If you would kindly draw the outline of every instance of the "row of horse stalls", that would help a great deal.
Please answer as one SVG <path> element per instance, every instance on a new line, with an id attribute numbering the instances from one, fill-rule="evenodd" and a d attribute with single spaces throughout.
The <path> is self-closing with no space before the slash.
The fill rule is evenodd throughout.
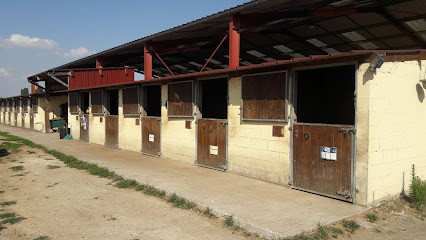
<path id="1" fill-rule="evenodd" d="M 405 121 L 419 125 L 426 113 L 424 103 L 424 85 L 419 89 L 419 81 L 426 66 L 425 52 L 409 52 L 387 53 L 383 65 L 379 68 L 373 65 L 377 52 L 358 52 L 288 61 L 271 65 L 244 67 L 231 71 L 215 72 L 124 83 L 111 86 L 102 86 L 69 92 L 69 123 L 74 138 L 111 147 L 136 151 L 152 156 L 169 158 L 217 170 L 231 172 L 351 202 L 367 204 L 397 193 L 403 183 L 401 169 L 408 170 L 411 163 L 415 163 L 420 174 L 424 174 L 426 166 L 422 160 L 426 156 L 420 146 L 426 144 L 424 139 L 413 131 L 402 130 L 397 127 Z M 398 96 L 399 102 L 390 104 L 390 96 Z M 384 188 L 386 180 L 395 184 Z"/>
<path id="2" fill-rule="evenodd" d="M 44 132 L 46 131 L 46 126 L 50 126 L 51 122 L 55 120 L 62 119 L 66 126 L 67 118 L 67 94 L 61 93 L 63 94 L 53 94 L 50 98 L 50 109 L 48 115 L 50 122 L 46 125 L 45 103 L 46 103 L 44 94 L 34 94 L 12 97 L 1 100 L 1 119 L 0 123 L 4 124 L 8 124 L 15 127 L 19 127 Z"/>
<path id="3" fill-rule="evenodd" d="M 154 157 L 171 159 L 218 171 L 233 173 L 361 205 L 369 205 L 397 195 L 408 188 L 411 165 L 415 165 L 419 176 L 424 178 L 426 171 L 426 138 L 425 76 L 426 55 L 425 50 L 423 5 L 420 0 L 400 1 L 322 1 L 269 0 L 254 1 L 85 57 L 28 77 L 30 84 L 46 84 L 46 103 L 51 104 L 55 94 L 68 94 L 68 126 L 74 139 L 109 147 L 134 151 Z M 143 80 L 135 81 L 135 73 L 143 74 Z"/>

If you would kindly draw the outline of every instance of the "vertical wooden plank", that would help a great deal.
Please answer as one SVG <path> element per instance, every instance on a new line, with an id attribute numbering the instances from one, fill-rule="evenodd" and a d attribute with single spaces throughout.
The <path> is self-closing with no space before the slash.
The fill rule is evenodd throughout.
<path id="1" fill-rule="evenodd" d="M 161 118 L 157 117 L 143 117 L 142 120 L 142 152 L 146 154 L 157 156 L 161 155 Z M 150 136 L 151 134 L 151 138 L 150 140 Z"/>
<path id="2" fill-rule="evenodd" d="M 83 141 L 89 142 L 89 114 L 82 114 L 80 117 L 80 140 Z"/>
<path id="3" fill-rule="evenodd" d="M 113 116 L 109 115 L 105 117 L 105 125 L 106 129 L 105 134 L 106 134 L 105 139 L 105 145 L 111 147 L 118 147 L 118 116 Z"/>

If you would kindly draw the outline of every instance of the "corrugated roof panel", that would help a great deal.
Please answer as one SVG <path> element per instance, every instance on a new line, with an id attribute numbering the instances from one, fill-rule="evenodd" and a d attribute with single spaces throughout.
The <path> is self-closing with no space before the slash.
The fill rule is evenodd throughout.
<path id="1" fill-rule="evenodd" d="M 341 34 L 350 40 L 353 41 L 361 41 L 367 39 L 358 33 L 359 32 L 354 31 L 350 31 L 352 32 L 346 32 Z"/>
<path id="2" fill-rule="evenodd" d="M 308 42 L 312 44 L 317 47 L 323 47 L 327 46 L 326 44 L 319 40 L 315 38 L 310 39 L 306 40 Z"/>
<path id="3" fill-rule="evenodd" d="M 274 46 L 272 47 L 282 52 L 287 54 L 288 53 L 294 52 L 293 51 L 293 49 L 289 48 L 286 46 L 281 44 L 281 45 Z"/>
<path id="4" fill-rule="evenodd" d="M 363 43 L 359 43 L 358 45 L 364 49 L 369 50 L 374 50 L 378 49 L 378 46 L 372 42 L 365 42 Z"/>
<path id="5" fill-rule="evenodd" d="M 422 31 L 426 31 L 426 23 L 425 19 L 417 19 L 419 20 L 414 20 L 406 22 L 405 22 L 413 31 L 418 32 Z"/>

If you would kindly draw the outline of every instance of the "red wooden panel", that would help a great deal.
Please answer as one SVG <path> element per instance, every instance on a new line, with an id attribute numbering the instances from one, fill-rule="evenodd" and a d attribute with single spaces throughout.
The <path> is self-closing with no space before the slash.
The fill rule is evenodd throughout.
<path id="1" fill-rule="evenodd" d="M 132 82 L 134 81 L 134 70 L 132 69 L 119 68 L 107 69 L 103 68 L 101 76 L 99 69 L 95 69 L 77 70 L 74 71 L 73 76 L 70 81 L 69 87 L 71 90 L 76 89 L 89 88 L 103 86 L 108 86 L 108 85 Z"/>

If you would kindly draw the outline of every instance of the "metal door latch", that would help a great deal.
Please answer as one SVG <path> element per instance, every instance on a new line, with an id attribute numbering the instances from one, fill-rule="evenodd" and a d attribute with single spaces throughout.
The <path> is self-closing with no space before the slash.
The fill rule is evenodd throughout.
<path id="1" fill-rule="evenodd" d="M 345 197 L 346 198 L 351 198 L 351 194 L 350 191 L 346 190 L 342 191 L 337 191 L 336 193 L 337 195 L 341 195 Z"/>

